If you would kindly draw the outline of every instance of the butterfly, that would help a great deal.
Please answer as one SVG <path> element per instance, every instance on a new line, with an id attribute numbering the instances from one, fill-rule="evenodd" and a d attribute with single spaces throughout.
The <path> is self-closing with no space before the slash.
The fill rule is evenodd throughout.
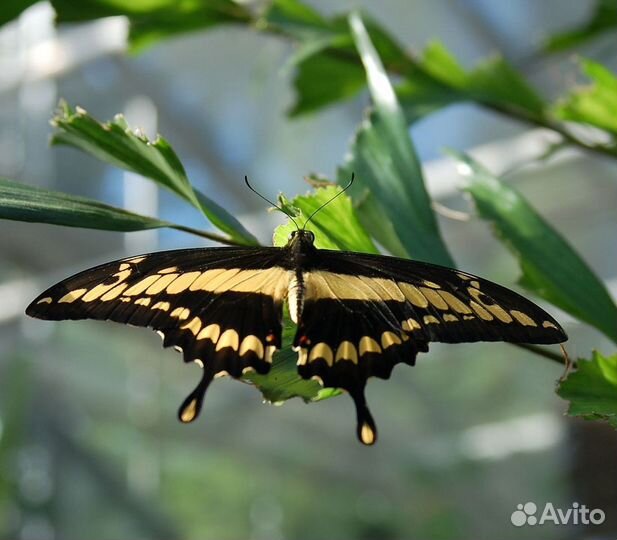
<path id="1" fill-rule="evenodd" d="M 346 390 L 355 403 L 357 438 L 367 446 L 377 441 L 377 429 L 365 399 L 365 385 L 371 376 L 388 379 L 396 363 L 415 364 L 418 353 L 427 352 L 430 342 L 454 343 L 484 341 L 498 341 L 532 344 L 554 344 L 568 339 L 558 322 L 535 304 L 507 288 L 468 273 L 423 262 L 378 255 L 317 249 L 314 234 L 304 226 L 291 233 L 285 247 L 225 247 L 172 250 L 125 258 L 85 270 L 47 289 L 27 307 L 27 315 L 46 320 L 86 319 L 107 320 L 154 329 L 163 337 L 163 346 L 182 350 L 184 362 L 196 362 L 202 369 L 200 382 L 179 407 L 179 421 L 191 422 L 199 415 L 207 388 L 215 376 L 229 375 L 236 379 L 249 372 L 268 373 L 274 353 L 282 347 L 283 313 L 285 302 L 296 330 L 292 345 L 297 354 L 297 371 L 303 379 L 314 379 L 324 386 Z"/>

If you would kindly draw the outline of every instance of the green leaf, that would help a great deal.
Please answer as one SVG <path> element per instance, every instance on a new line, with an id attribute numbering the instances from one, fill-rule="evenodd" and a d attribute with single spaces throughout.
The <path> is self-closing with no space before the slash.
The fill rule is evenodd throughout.
<path id="1" fill-rule="evenodd" d="M 552 35 L 545 42 L 542 48 L 548 52 L 556 52 L 578 46 L 608 31 L 617 28 L 617 2 L 614 0 L 596 0 L 596 5 L 591 17 L 580 25 Z"/>
<path id="2" fill-rule="evenodd" d="M 25 10 L 29 7 L 35 4 L 39 0 L 12 0 L 10 1 L 0 2 L 0 27 L 16 18 Z"/>
<path id="3" fill-rule="evenodd" d="M 315 233 L 315 246 L 321 249 L 329 249 L 355 251 L 369 253 L 379 253 L 368 234 L 362 226 L 354 210 L 350 199 L 344 194 L 339 195 L 341 188 L 337 186 L 329 186 L 317 189 L 313 192 L 306 195 L 300 195 L 289 201 L 282 197 L 280 199 L 284 209 L 294 211 L 294 218 L 300 227 L 304 224 L 308 217 L 320 207 L 328 202 L 313 218 L 305 227 Z M 290 220 L 288 222 L 277 227 L 274 234 L 274 245 L 283 246 L 287 243 L 290 233 L 296 229 L 296 225 Z"/>
<path id="4" fill-rule="evenodd" d="M 318 401 L 339 395 L 341 391 L 334 388 L 324 388 L 316 381 L 303 379 L 298 375 L 297 366 L 297 353 L 292 350 L 289 344 L 274 354 L 272 365 L 268 374 L 262 375 L 255 373 L 247 374 L 242 377 L 257 387 L 267 401 L 278 404 L 294 397 L 299 397 L 308 402 Z M 296 328 L 287 316 L 284 322 L 283 343 L 292 343 Z"/>
<path id="5" fill-rule="evenodd" d="M 436 86 L 439 82 L 446 87 L 436 96 L 437 105 L 448 97 L 454 102 L 457 92 L 459 101 L 477 101 L 498 108 L 514 109 L 531 118 L 542 117 L 545 105 L 543 101 L 516 70 L 502 58 L 497 56 L 486 59 L 471 71 L 465 71 L 450 52 L 440 42 L 432 42 L 427 46 L 419 63 L 422 69 L 407 76 L 411 81 L 418 79 L 416 84 L 423 88 L 427 86 L 426 75 L 432 77 L 431 85 Z"/>
<path id="6" fill-rule="evenodd" d="M 380 59 L 359 16 L 354 14 L 349 18 L 352 32 L 365 69 L 374 107 L 368 118 L 363 122 L 353 142 L 346 162 L 339 172 L 338 182 L 343 182 L 355 171 L 358 185 L 353 193 L 361 193 L 360 200 L 368 195 L 373 198 L 382 211 L 382 219 L 389 231 L 393 231 L 408 256 L 421 260 L 453 267 L 453 261 L 441 237 L 425 186 L 420 165 L 407 129 L 406 120 Z"/>
<path id="7" fill-rule="evenodd" d="M 591 360 L 579 359 L 576 370 L 568 375 L 559 385 L 557 392 L 559 396 L 571 402 L 567 413 L 571 416 L 580 416 L 587 420 L 603 420 L 609 422 L 611 426 L 617 429 L 617 355 L 607 357 L 596 351 L 593 351 Z"/>
<path id="8" fill-rule="evenodd" d="M 61 103 L 59 110 L 52 122 L 56 129 L 52 139 L 52 143 L 72 146 L 92 155 L 103 161 L 148 178 L 174 193 L 200 210 L 214 226 L 229 235 L 234 242 L 239 244 L 254 245 L 258 242 L 242 225 L 236 218 L 191 185 L 180 161 L 168 142 L 159 135 L 153 142 L 138 131 L 131 131 L 123 116 L 117 115 L 112 122 L 102 124 L 81 108 L 72 109 L 67 103 Z"/>
<path id="9" fill-rule="evenodd" d="M 305 4 L 296 0 L 272 0 L 263 14 L 260 20 L 260 25 L 273 27 L 288 34 L 300 38 L 329 30 L 329 22 L 317 11 Z"/>
<path id="10" fill-rule="evenodd" d="M 171 223 L 133 213 L 101 203 L 97 201 L 64 193 L 37 188 L 9 180 L 0 178 L 0 218 L 21 221 L 53 224 L 74 227 L 126 232 L 173 226 Z"/>
<path id="11" fill-rule="evenodd" d="M 289 111 L 289 115 L 294 117 L 313 112 L 331 105 L 335 103 L 356 96 L 365 86 L 365 76 L 361 66 L 339 58 L 329 56 L 325 54 L 317 54 L 308 56 L 297 65 L 297 71 L 293 81 L 296 99 Z"/>
<path id="12" fill-rule="evenodd" d="M 230 0 L 184 0 L 180 2 L 173 0 L 132 0 L 128 2 L 117 0 L 81 0 L 77 2 L 70 0 L 51 0 L 56 11 L 58 23 L 78 22 L 105 17 L 123 15 L 128 17 L 130 24 L 129 40 L 134 51 L 173 35 L 204 29 L 223 24 L 234 23 L 250 23 L 251 14 L 247 7 L 238 2 Z"/>
<path id="13" fill-rule="evenodd" d="M 459 162 L 459 171 L 467 179 L 463 189 L 472 196 L 479 216 L 490 222 L 497 236 L 517 257 L 522 273 L 520 284 L 527 289 L 581 320 L 591 324 L 617 343 L 617 307 L 602 282 L 567 241 L 538 214 L 533 208 L 516 190 L 502 182 L 470 157 L 461 153 L 449 151 Z"/>
<path id="14" fill-rule="evenodd" d="M 555 106 L 555 113 L 560 119 L 589 124 L 617 135 L 617 76 L 601 64 L 585 59 L 581 59 L 581 66 L 584 73 L 593 81 L 591 85 L 577 89 Z"/>
<path id="15" fill-rule="evenodd" d="M 294 86 L 296 93 L 296 100 L 290 111 L 291 117 L 315 111 L 339 101 L 353 97 L 365 87 L 365 78 L 363 69 L 357 54 L 346 17 L 339 16 L 326 19 L 311 8 L 295 0 L 274 0 L 260 21 L 263 26 L 275 32 L 289 35 L 298 42 L 298 49 L 288 63 L 296 67 Z M 383 61 L 391 68 L 400 71 L 409 68 L 410 62 L 403 49 L 390 34 L 372 20 L 367 19 L 367 29 Z"/>

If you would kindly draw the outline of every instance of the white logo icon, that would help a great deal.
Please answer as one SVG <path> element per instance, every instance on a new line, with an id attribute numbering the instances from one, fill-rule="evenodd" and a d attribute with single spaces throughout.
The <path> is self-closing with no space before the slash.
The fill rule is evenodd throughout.
<path id="1" fill-rule="evenodd" d="M 604 522 L 605 518 L 605 514 L 603 510 L 599 509 L 590 509 L 585 505 L 574 502 L 571 507 L 564 510 L 560 508 L 556 508 L 550 501 L 546 503 L 539 518 L 536 515 L 538 508 L 536 504 L 532 502 L 528 502 L 524 504 L 519 503 L 516 510 L 511 515 L 511 523 L 518 528 L 527 525 L 533 526 L 539 524 L 551 523 L 555 525 L 579 525 L 577 524 L 587 525 L 591 524 L 598 525 Z"/>

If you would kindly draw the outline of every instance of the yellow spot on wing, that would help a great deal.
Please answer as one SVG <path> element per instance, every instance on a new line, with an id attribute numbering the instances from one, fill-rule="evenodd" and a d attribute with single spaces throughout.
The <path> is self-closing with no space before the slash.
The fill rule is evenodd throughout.
<path id="1" fill-rule="evenodd" d="M 446 322 L 455 322 L 459 321 L 458 317 L 452 314 L 446 314 L 443 316 L 443 320 Z"/>
<path id="2" fill-rule="evenodd" d="M 158 309 L 163 311 L 167 311 L 169 310 L 171 306 L 169 302 L 165 302 L 161 301 L 159 302 L 158 302 L 151 308 L 154 309 Z"/>
<path id="3" fill-rule="evenodd" d="M 153 295 L 157 294 L 163 291 L 179 274 L 167 274 L 159 278 L 156 282 L 155 282 L 146 290 L 146 294 Z"/>
<path id="4" fill-rule="evenodd" d="M 314 301 L 329 298 L 336 298 L 342 300 L 383 301 L 394 300 L 404 302 L 404 295 L 396 283 L 388 279 L 346 275 L 323 271 L 313 271 L 305 274 L 305 300 Z"/>
<path id="5" fill-rule="evenodd" d="M 361 426 L 360 432 L 360 436 L 362 443 L 366 445 L 370 445 L 374 444 L 376 439 L 374 430 L 369 424 L 365 423 Z"/>
<path id="6" fill-rule="evenodd" d="M 181 329 L 185 329 L 190 331 L 196 336 L 199 332 L 203 323 L 199 317 L 194 317 L 190 322 L 180 327 Z"/>
<path id="7" fill-rule="evenodd" d="M 422 293 L 433 306 L 441 310 L 445 310 L 449 309 L 447 304 L 437 291 L 424 287 L 420 287 L 420 290 Z"/>
<path id="8" fill-rule="evenodd" d="M 271 346 L 267 346 L 265 350 L 265 356 L 264 360 L 269 363 L 273 362 L 272 361 L 272 356 L 276 350 L 276 346 L 272 345 Z"/>
<path id="9" fill-rule="evenodd" d="M 136 257 L 128 260 L 128 262 L 135 264 L 141 262 L 147 258 L 144 256 L 141 257 Z"/>
<path id="10" fill-rule="evenodd" d="M 436 289 L 440 289 L 441 288 L 440 285 L 437 284 L 433 282 L 426 280 L 424 280 L 423 283 L 425 286 Z"/>
<path id="11" fill-rule="evenodd" d="M 36 303 L 39 304 L 51 304 L 53 300 L 52 299 L 51 297 L 45 297 L 41 299 Z"/>
<path id="12" fill-rule="evenodd" d="M 215 351 L 218 351 L 226 347 L 229 347 L 236 351 L 238 350 L 239 344 L 239 336 L 237 332 L 232 329 L 228 329 L 222 333 L 217 343 Z"/>
<path id="13" fill-rule="evenodd" d="M 423 317 L 423 320 L 425 324 L 439 324 L 440 321 L 435 317 L 431 315 L 427 315 Z"/>
<path id="14" fill-rule="evenodd" d="M 137 295 L 142 293 L 161 277 L 157 275 L 149 275 L 139 281 L 130 287 L 125 293 L 125 295 L 130 296 Z"/>
<path id="15" fill-rule="evenodd" d="M 181 320 L 184 320 L 188 318 L 190 314 L 190 310 L 187 308 L 183 307 L 179 307 L 175 309 L 170 313 L 170 317 L 175 317 Z"/>
<path id="16" fill-rule="evenodd" d="M 553 323 L 547 320 L 542 323 L 542 327 L 547 328 L 552 328 L 558 330 L 560 329 Z"/>
<path id="17" fill-rule="evenodd" d="M 399 282 L 398 286 L 403 293 L 406 299 L 416 307 L 425 308 L 428 306 L 428 301 L 426 297 L 420 292 L 418 288 L 413 285 L 403 282 Z"/>
<path id="18" fill-rule="evenodd" d="M 334 355 L 332 350 L 330 346 L 325 343 L 319 343 L 313 347 L 309 355 L 309 362 L 313 361 L 320 358 L 326 361 L 329 366 L 332 366 L 334 361 Z"/>
<path id="19" fill-rule="evenodd" d="M 151 298 L 147 297 L 141 297 L 143 298 L 136 299 L 134 303 L 137 305 L 139 305 L 148 306 L 151 302 Z"/>
<path id="20" fill-rule="evenodd" d="M 493 317 L 486 309 L 476 302 L 472 300 L 470 303 L 470 305 L 473 310 L 477 315 L 479 317 L 484 320 L 489 321 L 493 320 Z"/>
<path id="21" fill-rule="evenodd" d="M 122 271 L 129 269 L 131 267 L 130 264 L 126 263 L 122 263 L 119 267 L 119 270 Z"/>
<path id="22" fill-rule="evenodd" d="M 182 411 L 180 417 L 181 421 L 185 423 L 189 423 L 195 419 L 197 410 L 197 400 L 193 398 L 189 403 Z"/>
<path id="23" fill-rule="evenodd" d="M 172 266 L 174 267 L 170 267 L 159 270 L 158 271 L 159 274 L 167 274 L 175 272 L 177 272 L 178 268 L 177 266 Z"/>
<path id="24" fill-rule="evenodd" d="M 487 310 L 500 321 L 506 323 L 512 322 L 512 318 L 502 307 L 495 303 L 493 304 L 488 304 L 482 300 L 482 294 L 479 290 L 469 287 L 468 291 L 471 297 L 475 299 L 481 306 Z"/>
<path id="25" fill-rule="evenodd" d="M 62 297 L 58 302 L 59 303 L 71 303 L 75 301 L 81 297 L 86 293 L 87 289 L 83 288 L 84 289 L 79 289 L 72 291 L 69 292 Z"/>
<path id="26" fill-rule="evenodd" d="M 471 309 L 464 303 L 459 299 L 451 293 L 447 291 L 439 291 L 439 295 L 441 296 L 451 309 L 459 313 L 464 314 L 468 314 L 472 313 Z"/>
<path id="27" fill-rule="evenodd" d="M 387 331 L 382 334 L 381 339 L 381 345 L 383 349 L 387 348 L 394 345 L 398 345 L 402 343 L 401 339 L 394 332 Z"/>
<path id="28" fill-rule="evenodd" d="M 259 359 L 263 359 L 264 353 L 264 346 L 261 340 L 257 336 L 253 335 L 247 335 L 242 341 L 239 351 L 239 356 L 242 356 L 248 352 L 252 352 L 256 354 Z"/>
<path id="29" fill-rule="evenodd" d="M 202 290 L 216 293 L 233 292 L 254 292 L 272 296 L 277 300 L 281 300 L 287 292 L 289 278 L 287 271 L 279 267 L 274 267 L 264 270 L 254 269 L 250 270 L 234 269 L 214 269 L 203 272 L 190 286 L 190 291 Z"/>
<path id="30" fill-rule="evenodd" d="M 117 297 L 127 288 L 128 284 L 124 283 L 122 283 L 109 291 L 102 296 L 101 296 L 100 300 L 103 301 L 108 301 L 113 299 Z"/>
<path id="31" fill-rule="evenodd" d="M 356 349 L 353 343 L 349 341 L 344 341 L 339 344 L 335 358 L 335 362 L 342 360 L 349 360 L 356 364 L 358 363 L 358 358 Z"/>
<path id="32" fill-rule="evenodd" d="M 421 329 L 421 324 L 420 326 L 419 322 L 412 318 L 408 318 L 410 319 L 405 320 L 401 323 L 402 329 L 408 332 Z"/>
<path id="33" fill-rule="evenodd" d="M 484 304 L 487 309 L 499 320 L 504 323 L 508 323 L 512 322 L 512 318 L 502 307 L 497 304 L 488 305 Z"/>
<path id="34" fill-rule="evenodd" d="M 221 329 L 218 324 L 211 324 L 207 326 L 198 334 L 197 339 L 198 340 L 208 339 L 214 343 L 214 342 L 218 341 L 220 335 Z"/>
<path id="35" fill-rule="evenodd" d="M 101 296 L 115 287 L 120 284 L 132 274 L 132 270 L 127 270 L 118 272 L 113 276 L 118 278 L 115 282 L 108 284 L 99 284 L 86 293 L 81 299 L 81 300 L 85 302 L 89 302 L 97 299 Z"/>
<path id="36" fill-rule="evenodd" d="M 308 359 L 308 353 L 307 349 L 303 348 L 302 348 L 298 351 L 298 355 L 297 366 L 301 366 L 306 364 Z"/>
<path id="37" fill-rule="evenodd" d="M 524 313 L 520 311 L 516 310 L 511 310 L 510 313 L 521 325 L 525 326 L 536 327 L 537 325 L 535 321 L 530 317 Z"/>
<path id="38" fill-rule="evenodd" d="M 201 274 L 201 272 L 198 271 L 194 272 L 190 272 L 182 274 L 169 285 L 165 291 L 169 294 L 177 294 L 187 289 Z"/>
<path id="39" fill-rule="evenodd" d="M 359 342 L 359 355 L 362 356 L 369 353 L 374 353 L 378 354 L 382 352 L 382 350 L 380 346 L 375 339 L 368 336 L 363 336 Z"/>

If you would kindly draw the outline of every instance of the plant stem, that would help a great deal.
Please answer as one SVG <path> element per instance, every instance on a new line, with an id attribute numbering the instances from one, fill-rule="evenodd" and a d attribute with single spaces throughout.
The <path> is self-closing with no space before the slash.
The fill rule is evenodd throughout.
<path id="1" fill-rule="evenodd" d="M 205 231 L 182 225 L 170 224 L 169 227 L 180 231 L 188 233 L 220 243 L 233 246 L 239 246 L 243 247 L 254 246 L 253 244 L 250 244 L 224 236 L 218 234 Z"/>
<path id="2" fill-rule="evenodd" d="M 520 344 L 512 344 L 518 347 L 563 365 L 567 363 L 566 359 L 560 354 L 555 353 L 545 348 L 536 345 L 526 344 Z"/>

